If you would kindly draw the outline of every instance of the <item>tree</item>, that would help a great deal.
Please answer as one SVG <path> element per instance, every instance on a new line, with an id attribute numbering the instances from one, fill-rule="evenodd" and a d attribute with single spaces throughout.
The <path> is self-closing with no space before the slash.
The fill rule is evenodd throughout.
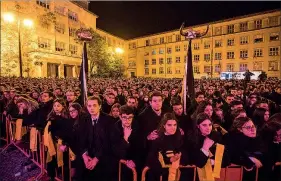
<path id="1" fill-rule="evenodd" d="M 19 76 L 19 47 L 20 45 L 21 50 L 22 64 L 23 76 L 29 76 L 35 70 L 33 61 L 35 60 L 33 52 L 36 50 L 37 44 L 34 27 L 24 27 L 22 23 L 21 13 L 26 10 L 16 2 L 12 8 L 17 12 L 16 21 L 8 23 L 9 22 L 4 22 L 1 25 L 1 76 Z M 19 30 L 20 34 L 21 43 L 19 46 Z M 20 22 L 20 26 L 18 30 L 18 23 L 16 22 Z M 36 60 L 39 59 L 38 55 Z"/>
<path id="2" fill-rule="evenodd" d="M 92 33 L 92 41 L 88 42 L 87 55 L 88 55 L 89 65 L 89 73 L 91 77 L 122 77 L 124 73 L 124 69 L 125 70 L 122 58 L 116 53 L 114 52 L 113 48 L 108 46 L 106 42 L 98 33 L 91 29 L 90 28 L 90 32 Z"/>

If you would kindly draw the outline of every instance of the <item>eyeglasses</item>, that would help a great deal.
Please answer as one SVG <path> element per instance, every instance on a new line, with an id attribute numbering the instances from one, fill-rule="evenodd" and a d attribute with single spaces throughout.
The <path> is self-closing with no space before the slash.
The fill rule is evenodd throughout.
<path id="1" fill-rule="evenodd" d="M 256 126 L 254 125 L 250 126 L 241 127 L 244 128 L 247 130 L 257 129 L 256 128 Z"/>
<path id="2" fill-rule="evenodd" d="M 132 117 L 122 117 L 124 116 L 120 117 L 125 120 L 130 120 L 134 118 Z"/>
<path id="3" fill-rule="evenodd" d="M 73 113 L 78 110 L 69 110 L 69 113 Z"/>

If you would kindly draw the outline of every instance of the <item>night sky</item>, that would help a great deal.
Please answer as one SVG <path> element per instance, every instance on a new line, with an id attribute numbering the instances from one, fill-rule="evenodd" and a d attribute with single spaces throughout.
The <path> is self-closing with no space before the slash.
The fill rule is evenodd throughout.
<path id="1" fill-rule="evenodd" d="M 122 38 L 129 39 L 156 33 L 178 29 L 184 20 L 186 22 L 186 26 L 191 26 L 234 17 L 274 9 L 280 9 L 280 2 L 196 2 L 188 1 L 190 2 L 154 1 L 131 2 L 127 1 L 111 2 L 92 1 L 89 6 L 89 10 L 98 15 L 97 23 L 97 27 Z"/>

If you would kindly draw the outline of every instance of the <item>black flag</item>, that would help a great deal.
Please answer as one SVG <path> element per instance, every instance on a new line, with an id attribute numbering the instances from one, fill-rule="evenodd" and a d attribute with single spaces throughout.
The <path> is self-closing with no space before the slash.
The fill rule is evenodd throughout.
<path id="1" fill-rule="evenodd" d="M 189 98 L 192 99 L 195 97 L 194 82 L 193 68 L 192 63 L 192 53 L 191 49 L 192 43 L 192 39 L 189 39 L 189 42 L 187 54 L 187 58 L 185 66 L 185 72 L 183 82 L 183 97 L 184 113 L 186 113 L 187 100 L 187 96 L 186 94 L 188 89 Z"/>
<path id="2" fill-rule="evenodd" d="M 81 64 L 79 80 L 80 80 L 81 97 L 81 102 L 82 106 L 84 106 L 86 102 L 87 98 L 87 83 L 88 67 L 88 62 L 87 53 L 86 44 L 84 41 L 83 45 L 83 49 L 82 60 Z"/>

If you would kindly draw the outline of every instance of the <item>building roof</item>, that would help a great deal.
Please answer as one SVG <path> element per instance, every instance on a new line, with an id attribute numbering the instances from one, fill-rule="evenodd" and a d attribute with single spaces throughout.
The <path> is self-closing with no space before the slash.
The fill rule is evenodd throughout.
<path id="1" fill-rule="evenodd" d="M 222 20 L 216 21 L 211 22 L 197 25 L 186 27 L 184 28 L 187 29 L 192 27 L 193 28 L 204 26 L 208 26 L 206 25 L 221 23 L 235 20 L 239 19 L 246 18 L 259 15 L 271 13 L 276 12 L 280 12 L 280 9 L 273 9 L 275 10 L 271 10 L 262 12 L 254 13 L 246 15 L 238 16 L 235 17 Z M 142 38 L 154 36 L 162 34 L 171 33 L 175 31 L 178 31 L 180 27 L 180 25 L 178 29 L 176 29 L 168 31 L 161 32 L 147 35 L 142 36 L 130 39 L 125 39 L 128 41 L 134 40 Z"/>

